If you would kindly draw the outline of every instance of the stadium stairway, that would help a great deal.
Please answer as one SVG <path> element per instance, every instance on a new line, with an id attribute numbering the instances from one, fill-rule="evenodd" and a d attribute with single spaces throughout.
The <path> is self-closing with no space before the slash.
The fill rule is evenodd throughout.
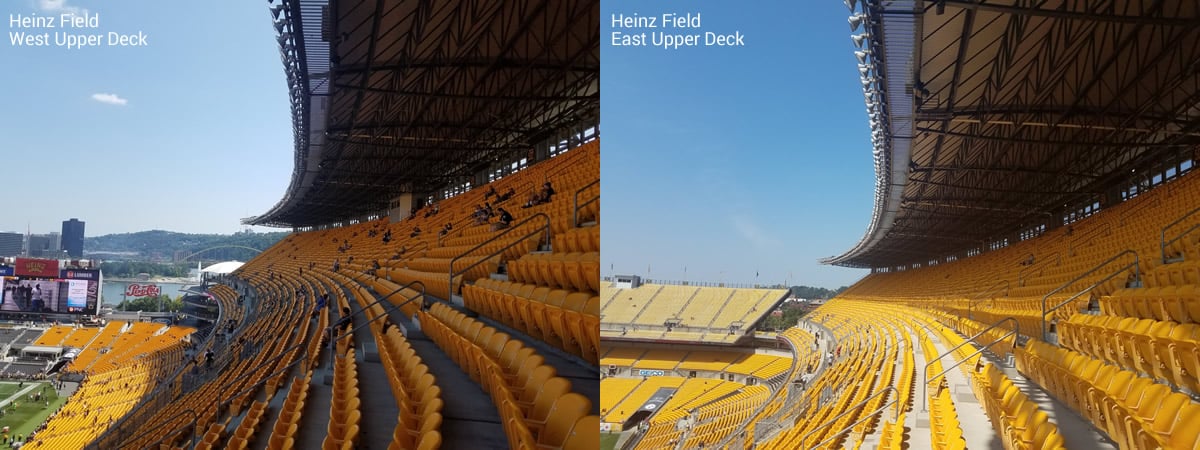
<path id="1" fill-rule="evenodd" d="M 945 375 L 950 387 L 966 447 L 972 449 L 979 449 L 1002 450 L 1004 446 L 991 427 L 989 418 L 973 392 L 971 385 L 962 371 L 956 368 L 947 371 Z M 936 333 L 928 333 L 939 354 L 944 354 L 950 349 Z M 961 361 L 953 353 L 942 359 L 944 368 Z M 926 417 L 916 423 L 921 430 L 928 430 L 929 421 Z"/>
<path id="2" fill-rule="evenodd" d="M 508 448 L 506 434 L 499 415 L 488 394 L 452 361 L 449 356 L 430 339 L 408 318 L 395 309 L 388 309 L 389 320 L 398 325 L 417 354 L 428 367 L 428 372 L 435 377 L 443 393 L 442 398 L 445 403 L 442 411 L 443 421 L 440 429 L 442 437 L 442 447 L 449 449 L 466 449 L 479 450 Z M 373 292 L 377 297 L 381 297 L 381 293 Z"/>
<path id="3" fill-rule="evenodd" d="M 371 327 L 367 326 L 368 319 L 359 302 L 349 302 L 353 312 L 354 338 L 356 342 L 355 348 L 362 350 L 355 353 L 357 359 L 359 396 L 362 410 L 370 412 L 362 416 L 359 440 L 360 444 L 370 448 L 385 449 L 393 440 L 391 431 L 396 427 L 395 419 L 399 414 L 399 408 L 389 382 L 389 378 L 378 357 L 373 333 Z M 347 296 L 356 295 L 349 289 L 344 289 Z M 376 358 L 367 359 L 373 350 Z M 376 298 L 369 298 L 367 303 L 374 302 Z"/>
<path id="4" fill-rule="evenodd" d="M 983 353 L 984 357 L 1000 368 L 1007 377 L 1032 401 L 1037 405 L 1040 410 L 1046 412 L 1051 422 L 1057 425 L 1064 441 L 1065 447 L 1072 449 L 1081 448 L 1101 450 L 1116 449 L 1116 445 L 1075 411 L 1057 400 L 1039 386 L 1020 374 L 1013 365 L 1005 363 L 991 351 Z"/>

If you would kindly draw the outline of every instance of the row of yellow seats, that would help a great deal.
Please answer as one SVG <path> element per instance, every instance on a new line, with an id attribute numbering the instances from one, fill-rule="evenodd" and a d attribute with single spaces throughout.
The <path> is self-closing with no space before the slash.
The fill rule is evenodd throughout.
<path id="1" fill-rule="evenodd" d="M 344 340 L 337 343 L 338 352 L 334 359 L 334 372 L 330 418 L 327 428 L 327 433 L 322 445 L 323 450 L 352 450 L 357 444 L 360 430 L 359 425 L 361 418 L 359 392 L 357 378 L 357 368 L 354 349 L 348 347 Z"/>
<path id="2" fill-rule="evenodd" d="M 980 374 L 975 375 L 976 383 L 973 383 L 976 398 L 981 400 L 997 434 L 1005 438 L 1003 442 L 1006 450 L 1064 450 L 1063 440 L 1056 425 L 1049 422 L 1047 414 L 1043 412 L 999 369 L 995 365 L 987 364 Z"/>
<path id="3" fill-rule="evenodd" d="M 1103 314 L 1159 320 L 1167 320 L 1183 323 L 1200 323 L 1200 292 L 1193 283 L 1186 285 L 1121 289 L 1108 296 L 1101 297 L 1099 305 Z"/>
<path id="4" fill-rule="evenodd" d="M 599 297 L 581 293 L 568 293 L 562 290 L 554 290 L 544 287 L 487 279 L 481 279 L 473 285 L 464 286 L 463 292 L 464 304 L 469 308 L 521 331 L 530 336 L 579 356 L 594 364 L 598 362 L 599 336 Z"/>
<path id="5" fill-rule="evenodd" d="M 1193 259 L 1180 262 L 1162 265 L 1147 273 L 1143 280 L 1146 286 L 1157 287 L 1200 284 L 1200 261 Z"/>
<path id="6" fill-rule="evenodd" d="M 455 260 L 451 258 L 417 258 L 408 262 L 408 269 L 449 276 L 452 260 L 455 274 L 460 273 L 468 279 L 476 279 L 488 276 L 497 271 L 500 263 L 500 257 L 488 257 L 471 255 Z"/>
<path id="7" fill-rule="evenodd" d="M 556 376 L 553 367 L 541 363 L 545 360 L 531 349 L 524 351 L 522 343 L 438 302 L 427 312 L 420 313 L 422 328 L 461 367 L 490 394 L 499 411 L 512 448 L 533 448 L 538 445 L 570 447 L 569 437 L 576 436 L 572 431 L 579 420 L 586 417 L 591 409 L 591 402 L 584 396 L 571 392 L 570 381 Z M 587 435 L 597 435 L 599 417 L 595 416 L 595 428 L 587 429 L 587 433 L 578 433 L 576 440 L 592 441 Z"/>
<path id="8" fill-rule="evenodd" d="M 426 293 L 442 299 L 450 299 L 453 293 L 457 293 L 463 281 L 462 275 L 458 275 L 451 280 L 448 273 L 442 273 L 438 274 L 407 269 L 393 269 L 388 269 L 382 270 L 380 276 L 385 277 L 389 281 L 403 285 L 416 281 L 421 282 L 424 286 Z"/>
<path id="9" fill-rule="evenodd" d="M 393 433 L 393 442 L 389 445 L 389 450 L 415 449 L 432 450 L 440 447 L 441 441 L 440 429 L 443 419 L 441 412 L 444 405 L 441 395 L 441 388 L 437 386 L 435 377 L 428 372 L 428 368 L 396 327 L 389 327 L 388 331 L 377 339 L 383 350 L 380 354 L 389 377 L 390 384 L 400 412 Z"/>
<path id="10" fill-rule="evenodd" d="M 1059 339 L 1063 346 L 1102 360 L 1195 392 L 1200 392 L 1200 382 L 1196 379 L 1200 370 L 1200 324 L 1178 324 L 1174 322 L 1111 316 L 1096 316 L 1081 314 L 1073 317 L 1071 321 L 1059 324 Z"/>
<path id="11" fill-rule="evenodd" d="M 1075 352 L 1038 341 L 1030 341 L 1026 348 L 1017 349 L 1017 364 L 1020 371 L 1070 407 L 1088 419 L 1122 448 L 1164 448 L 1191 449 L 1200 443 L 1200 407 L 1184 394 L 1172 392 L 1169 387 L 1138 376 L 1133 371 L 1123 370 Z"/>
<path id="12" fill-rule="evenodd" d="M 580 253 L 595 252 L 599 252 L 600 248 L 600 226 L 593 226 L 591 227 L 575 228 L 564 233 L 560 233 L 554 236 L 553 241 L 553 248 L 555 252 Z"/>
<path id="13" fill-rule="evenodd" d="M 556 253 L 532 253 L 514 261 L 509 261 L 507 265 L 509 277 L 514 281 L 518 282 L 578 291 L 586 291 L 599 292 L 599 252 L 581 253 Z"/>
<path id="14" fill-rule="evenodd" d="M 306 402 L 312 375 L 311 369 L 304 377 L 294 378 L 280 410 L 267 445 L 267 450 L 291 450 L 295 445 L 300 418 Z"/>
<path id="15" fill-rule="evenodd" d="M 262 418 L 266 411 L 267 401 L 255 401 L 251 406 L 235 430 L 226 447 L 227 450 L 245 450 L 256 435 Z"/>

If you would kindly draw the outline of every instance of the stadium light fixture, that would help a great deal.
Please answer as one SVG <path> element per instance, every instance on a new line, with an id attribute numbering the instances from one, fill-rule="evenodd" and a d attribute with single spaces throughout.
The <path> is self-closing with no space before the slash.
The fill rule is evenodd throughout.
<path id="1" fill-rule="evenodd" d="M 274 27 L 277 31 L 277 33 L 282 33 L 284 30 L 285 25 L 285 21 L 281 20 L 277 20 L 273 22 Z"/>
<path id="2" fill-rule="evenodd" d="M 284 32 L 279 34 L 277 38 L 278 44 L 282 47 L 286 44 L 290 37 L 290 33 L 286 32 Z"/>
<path id="3" fill-rule="evenodd" d="M 871 54 L 869 49 L 867 50 L 863 50 L 855 51 L 854 54 L 860 63 L 861 64 L 866 64 L 867 60 L 867 56 Z"/>
<path id="4" fill-rule="evenodd" d="M 867 17 L 864 14 L 861 13 L 850 16 L 848 19 L 849 26 L 852 32 L 857 31 L 858 28 L 865 22 Z"/>
<path id="5" fill-rule="evenodd" d="M 854 42 L 855 46 L 859 48 L 863 48 L 864 42 L 871 36 L 867 33 L 861 33 L 863 34 L 851 35 L 852 42 Z"/>
<path id="6" fill-rule="evenodd" d="M 853 12 L 856 8 L 856 6 L 857 0 L 844 0 L 844 3 L 850 12 Z"/>
<path id="7" fill-rule="evenodd" d="M 284 6 L 281 2 L 281 4 L 271 7 L 270 10 L 272 14 L 274 19 L 278 20 L 281 13 L 284 8 Z"/>
<path id="8" fill-rule="evenodd" d="M 868 66 L 864 65 L 858 65 L 858 69 L 861 75 L 861 76 L 866 77 L 871 69 Z"/>

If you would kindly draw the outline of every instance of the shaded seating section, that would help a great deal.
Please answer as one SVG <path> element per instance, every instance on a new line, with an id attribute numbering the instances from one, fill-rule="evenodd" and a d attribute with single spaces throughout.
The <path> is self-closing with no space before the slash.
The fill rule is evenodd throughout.
<path id="1" fill-rule="evenodd" d="M 783 300 L 787 291 L 779 289 L 756 289 L 645 284 L 633 289 L 606 289 L 600 300 L 601 336 L 607 338 L 666 340 L 715 343 L 732 343 L 743 337 L 748 330 Z"/>
<path id="2" fill-rule="evenodd" d="M 259 258 L 276 263 L 277 267 L 263 265 L 258 268 L 278 276 L 284 269 L 284 262 L 293 262 L 285 269 L 299 276 L 300 272 L 318 268 L 331 270 L 336 262 L 339 269 L 353 273 L 373 273 L 386 280 L 401 284 L 417 281 L 424 283 L 428 294 L 445 300 L 457 295 L 464 283 L 487 277 L 508 261 L 517 259 L 547 242 L 547 236 L 535 231 L 549 225 L 553 235 L 565 234 L 574 229 L 576 190 L 584 189 L 578 196 L 580 204 L 599 195 L 598 186 L 584 187 L 598 179 L 599 141 L 592 141 L 581 146 L 490 183 L 436 203 L 437 213 L 432 215 L 433 206 L 427 206 L 409 218 L 393 223 L 386 218 L 351 224 L 343 227 L 297 233 L 263 253 Z M 475 207 L 486 203 L 505 208 L 514 218 L 513 227 L 497 230 L 492 226 L 498 219 L 492 218 L 485 224 L 478 224 L 473 216 Z M 543 182 L 551 182 L 557 192 L 550 201 L 528 208 L 521 207 L 527 196 L 541 187 Z M 580 209 L 579 224 L 599 221 L 598 201 Z M 485 192 L 492 188 L 501 193 L 512 187 L 518 194 L 511 199 L 497 203 L 494 198 L 485 198 Z M 590 242 L 590 234 L 581 239 L 572 234 L 574 246 L 582 240 Z M 535 218 L 522 225 L 516 225 L 539 214 L 545 214 L 548 219 Z M 439 231 L 448 223 L 453 226 L 444 236 Z M 457 274 L 452 281 L 449 275 L 452 266 Z"/>

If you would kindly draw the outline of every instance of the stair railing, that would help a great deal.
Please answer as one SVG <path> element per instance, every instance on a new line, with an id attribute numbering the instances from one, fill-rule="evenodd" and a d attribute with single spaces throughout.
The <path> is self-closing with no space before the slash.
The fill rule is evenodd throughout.
<path id="1" fill-rule="evenodd" d="M 1041 326 L 1041 340 L 1047 340 L 1046 316 L 1103 284 L 1117 275 L 1131 268 L 1133 269 L 1134 280 L 1140 277 L 1139 266 L 1139 258 L 1137 252 L 1131 249 L 1126 249 L 1107 259 L 1085 272 L 1046 294 L 1042 300 L 1042 310 L 1040 318 Z M 1083 279 L 1126 254 L 1132 254 L 1134 258 L 1132 263 L 1125 264 L 1115 271 L 1081 291 L 1052 307 L 1048 307 L 1048 301 L 1051 296 L 1067 288 L 1073 284 Z"/>

